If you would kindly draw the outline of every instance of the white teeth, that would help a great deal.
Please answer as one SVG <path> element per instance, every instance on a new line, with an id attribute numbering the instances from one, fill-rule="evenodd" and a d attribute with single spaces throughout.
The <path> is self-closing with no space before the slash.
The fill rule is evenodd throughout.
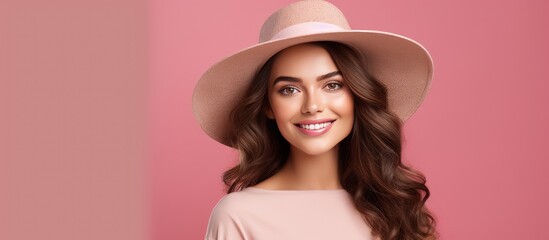
<path id="1" fill-rule="evenodd" d="M 299 126 L 302 128 L 309 130 L 316 130 L 326 128 L 329 124 L 330 126 L 331 122 L 324 122 L 326 123 L 312 124 L 300 124 Z"/>

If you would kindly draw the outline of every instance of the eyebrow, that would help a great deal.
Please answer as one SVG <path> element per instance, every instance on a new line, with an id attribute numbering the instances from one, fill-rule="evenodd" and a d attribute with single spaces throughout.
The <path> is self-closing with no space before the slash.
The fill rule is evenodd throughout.
<path id="1" fill-rule="evenodd" d="M 274 81 L 273 86 L 277 84 L 277 83 L 281 81 L 296 82 L 301 82 L 303 81 L 299 78 L 287 76 L 278 76 Z M 341 72 L 338 70 L 334 71 L 317 77 L 317 81 L 321 81 L 335 76 L 341 75 Z"/>

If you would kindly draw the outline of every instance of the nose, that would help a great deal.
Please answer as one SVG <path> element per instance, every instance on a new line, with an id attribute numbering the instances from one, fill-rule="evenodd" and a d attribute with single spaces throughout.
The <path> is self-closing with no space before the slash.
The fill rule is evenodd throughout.
<path id="1" fill-rule="evenodd" d="M 324 109 L 324 101 L 322 98 L 321 94 L 317 93 L 317 91 L 311 91 L 313 92 L 306 93 L 305 96 L 304 102 L 302 105 L 302 113 L 311 114 L 317 113 L 318 112 L 322 112 Z"/>

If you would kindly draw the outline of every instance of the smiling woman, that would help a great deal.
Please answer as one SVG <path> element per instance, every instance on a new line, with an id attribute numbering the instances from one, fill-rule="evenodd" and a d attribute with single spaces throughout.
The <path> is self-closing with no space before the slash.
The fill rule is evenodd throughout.
<path id="1" fill-rule="evenodd" d="M 278 129 L 284 138 L 290 143 L 291 153 L 290 159 L 295 160 L 311 158 L 310 156 L 321 159 L 328 155 L 334 156 L 333 161 L 337 162 L 336 154 L 338 150 L 337 145 L 342 140 L 350 133 L 353 123 L 353 98 L 350 89 L 344 84 L 344 80 L 327 51 L 318 45 L 310 44 L 301 44 L 284 50 L 274 57 L 268 87 L 268 97 L 269 103 L 266 107 L 267 116 L 271 119 L 275 119 Z M 309 183 L 303 183 L 315 188 L 326 188 L 326 186 L 314 186 L 320 183 L 314 180 Z"/>
<path id="2" fill-rule="evenodd" d="M 436 237 L 435 220 L 424 205 L 430 194 L 422 174 L 403 164 L 401 160 L 401 123 L 409 117 L 421 103 L 431 79 L 432 62 L 426 50 L 412 40 L 393 34 L 370 31 L 349 31 L 343 15 L 336 7 L 323 1 L 300 1 L 278 11 L 264 24 L 261 37 L 265 42 L 236 54 L 216 64 L 204 74 L 195 90 L 194 108 L 197 119 L 205 131 L 215 139 L 240 151 L 240 163 L 225 173 L 223 179 L 228 188 L 228 193 L 215 207 L 210 218 L 206 239 L 424 239 Z"/>

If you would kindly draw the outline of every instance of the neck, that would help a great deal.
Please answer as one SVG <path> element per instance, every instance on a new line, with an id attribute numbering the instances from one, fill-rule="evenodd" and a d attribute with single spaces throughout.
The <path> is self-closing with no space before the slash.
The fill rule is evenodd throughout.
<path id="1" fill-rule="evenodd" d="M 281 172 L 284 177 L 287 181 L 288 188 L 297 189 L 315 189 L 319 190 L 334 189 L 338 189 L 342 188 L 339 180 L 338 171 L 338 146 L 337 146 L 327 152 L 319 155 L 310 155 L 298 149 L 292 147 L 287 161 Z"/>

